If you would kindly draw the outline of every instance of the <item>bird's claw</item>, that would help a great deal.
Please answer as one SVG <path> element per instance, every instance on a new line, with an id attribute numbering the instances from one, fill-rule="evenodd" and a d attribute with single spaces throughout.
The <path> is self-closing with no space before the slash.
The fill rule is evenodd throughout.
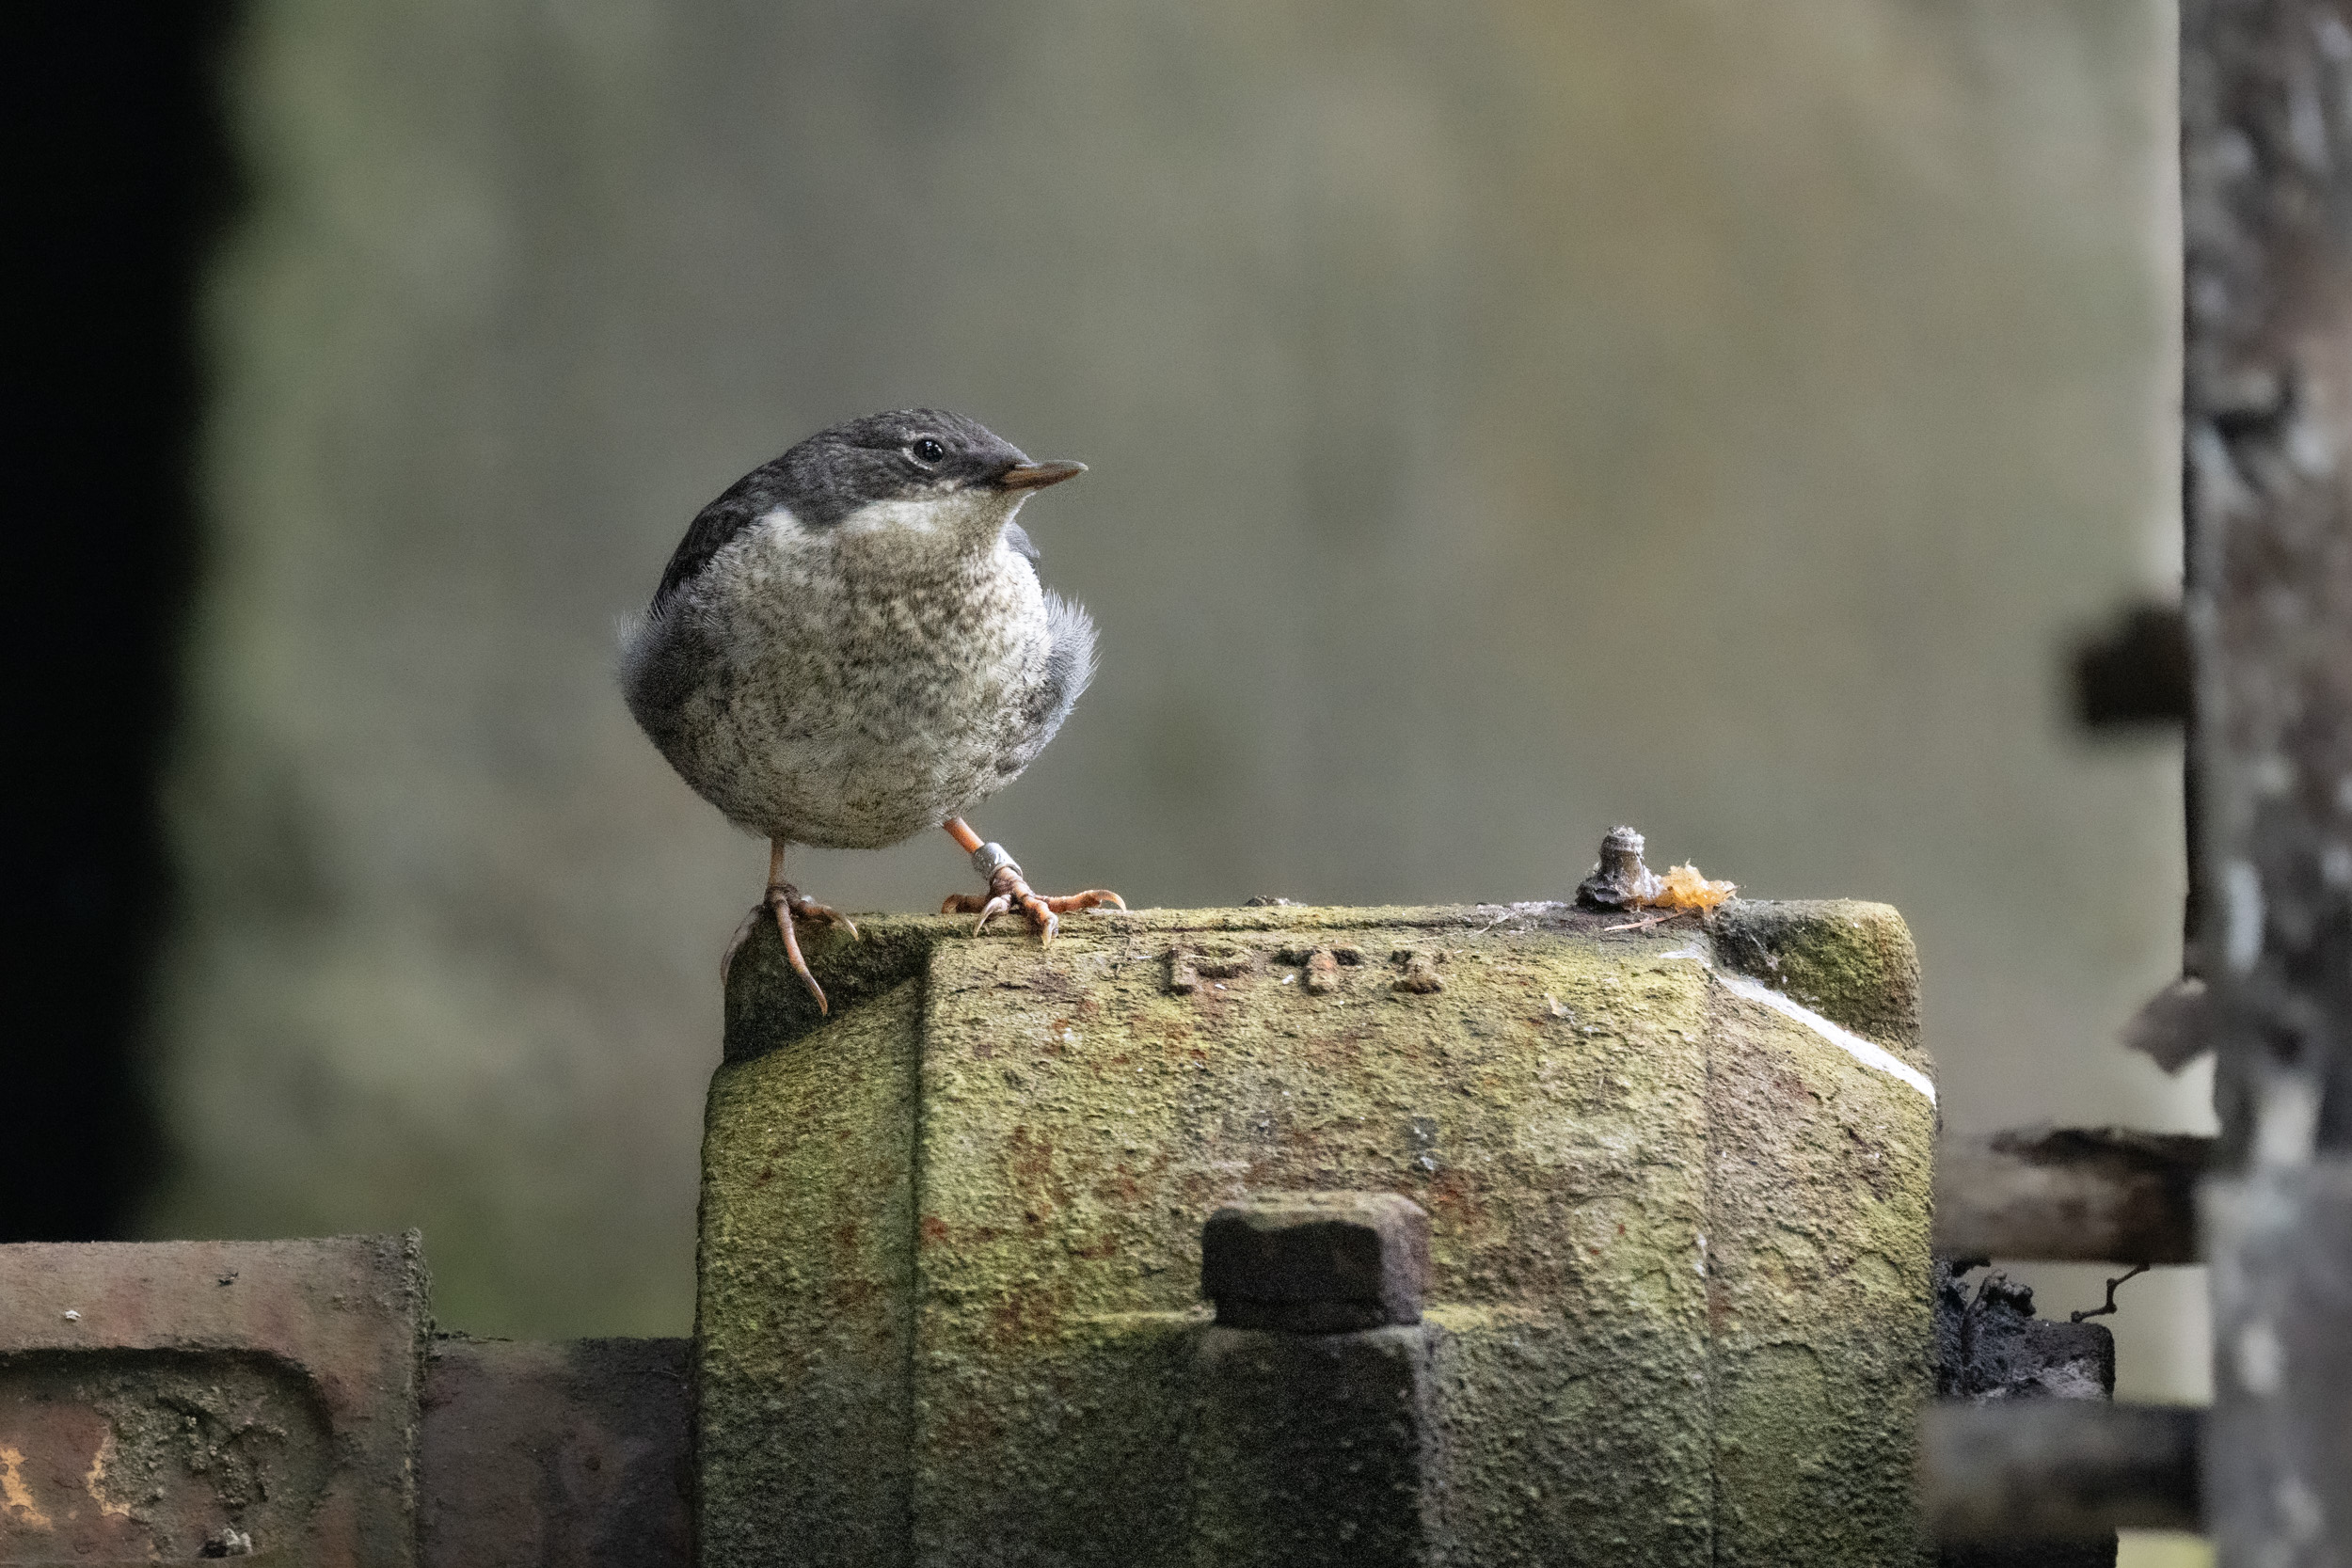
<path id="1" fill-rule="evenodd" d="M 1008 911 L 1011 906 L 1011 899 L 1006 895 L 997 895 L 987 899 L 978 910 L 978 920 L 974 929 L 975 936 L 980 934 L 993 918 Z"/>
<path id="2" fill-rule="evenodd" d="M 965 913 L 979 916 L 973 934 L 979 935 L 995 916 L 1009 912 L 1017 904 L 1024 911 L 1043 945 L 1051 945 L 1059 930 L 1059 913 L 1086 911 L 1107 905 L 1125 911 L 1124 898 L 1110 890 L 1097 889 L 1073 895 L 1046 897 L 1036 895 L 1025 880 L 1016 865 L 1001 865 L 992 876 L 990 895 L 952 895 L 943 903 L 942 914 Z"/>
<path id="3" fill-rule="evenodd" d="M 853 940 L 863 941 L 855 922 L 844 913 L 806 897 L 787 882 L 769 885 L 761 902 L 749 911 L 722 959 L 722 982 L 723 988 L 736 958 L 763 914 L 773 915 L 789 964 L 818 1006 L 820 1014 L 829 1015 L 829 1000 L 805 961 L 797 938 L 796 921 L 812 920 L 843 927 Z"/>

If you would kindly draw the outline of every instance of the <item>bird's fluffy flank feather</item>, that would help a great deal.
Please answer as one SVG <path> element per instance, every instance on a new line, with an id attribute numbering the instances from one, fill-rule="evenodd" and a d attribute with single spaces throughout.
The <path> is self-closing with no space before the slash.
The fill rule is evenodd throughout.
<path id="1" fill-rule="evenodd" d="M 1048 590 L 1044 595 L 1049 635 L 1046 687 L 1051 695 L 1050 716 L 1044 726 L 1045 739 L 1057 732 L 1094 676 L 1097 667 L 1097 635 L 1093 623 L 1083 608 Z"/>

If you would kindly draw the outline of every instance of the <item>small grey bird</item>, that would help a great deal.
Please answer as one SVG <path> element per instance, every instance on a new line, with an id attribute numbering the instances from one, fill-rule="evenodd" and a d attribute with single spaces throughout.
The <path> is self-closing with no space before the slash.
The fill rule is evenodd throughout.
<path id="1" fill-rule="evenodd" d="M 1018 777 L 1062 724 L 1095 671 L 1095 629 L 1083 609 L 1040 588 L 1036 548 L 1013 518 L 1030 494 L 1085 472 L 1078 462 L 1037 462 L 970 418 L 936 409 L 880 413 L 823 430 L 740 479 L 693 518 L 645 613 L 624 631 L 620 678 L 631 714 L 686 783 L 736 824 L 771 841 L 767 895 L 789 960 L 821 1008 L 828 1005 L 797 943 L 795 919 L 854 924 L 783 879 L 786 847 L 882 847 L 941 826 L 969 853 L 989 893 L 950 896 L 941 912 L 978 913 L 981 925 L 1018 905 L 1048 943 L 1062 913 L 1124 902 L 1106 889 L 1051 898 L 1036 895 L 1002 847 L 981 841 L 962 815 Z"/>

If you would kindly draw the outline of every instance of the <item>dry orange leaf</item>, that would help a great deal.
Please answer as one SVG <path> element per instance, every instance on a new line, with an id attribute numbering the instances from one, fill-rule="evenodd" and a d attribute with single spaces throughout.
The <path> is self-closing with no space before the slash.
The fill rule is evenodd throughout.
<path id="1" fill-rule="evenodd" d="M 1709 881 L 1692 864 L 1673 865 L 1661 880 L 1659 890 L 1640 900 L 1646 907 L 1673 910 L 1677 911 L 1712 909 L 1729 899 L 1737 891 L 1736 883 L 1728 881 Z"/>

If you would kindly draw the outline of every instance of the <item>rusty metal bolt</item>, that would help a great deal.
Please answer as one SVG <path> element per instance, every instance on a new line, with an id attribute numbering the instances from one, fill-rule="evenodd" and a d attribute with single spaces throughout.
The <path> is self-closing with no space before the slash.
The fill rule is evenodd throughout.
<path id="1" fill-rule="evenodd" d="M 1215 1212 L 1203 1228 L 1202 1291 L 1216 1305 L 1221 1326 L 1304 1333 L 1349 1332 L 1419 1322 L 1428 1269 L 1429 1219 L 1422 1208 L 1398 1194 L 1359 1192 L 1298 1192 L 1263 1195 Z"/>
<path id="2" fill-rule="evenodd" d="M 1646 867 L 1643 859 L 1645 842 L 1642 833 L 1628 825 L 1612 829 L 1603 839 L 1594 872 L 1577 887 L 1576 901 L 1584 907 L 1610 910 L 1625 910 L 1660 891 L 1660 879 Z"/>

